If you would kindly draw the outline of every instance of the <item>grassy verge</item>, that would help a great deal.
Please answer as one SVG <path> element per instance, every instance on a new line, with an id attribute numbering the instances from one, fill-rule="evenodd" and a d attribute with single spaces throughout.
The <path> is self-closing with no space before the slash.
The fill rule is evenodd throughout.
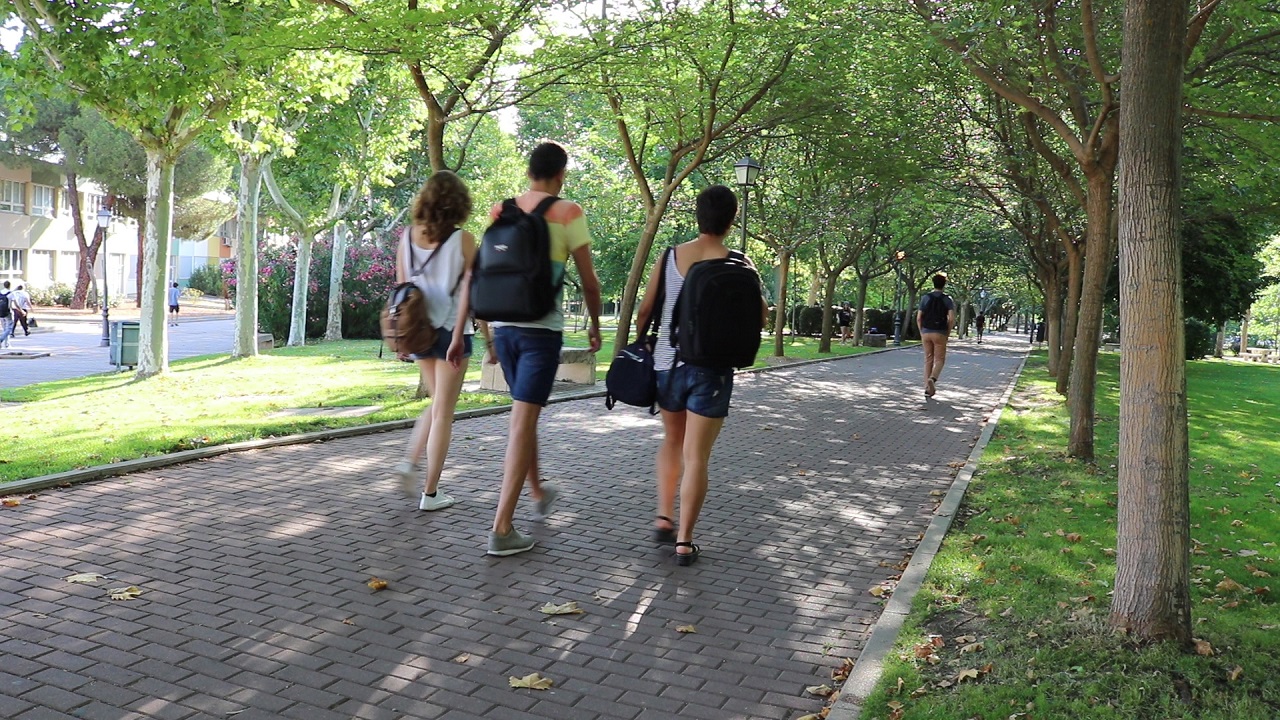
<path id="1" fill-rule="evenodd" d="M 280 349 L 251 360 L 232 361 L 222 354 L 174 362 L 169 374 L 140 383 L 130 374 L 105 374 L 0 391 L 0 400 L 25 403 L 12 417 L 21 417 L 0 446 L 0 483 L 69 470 L 231 442 L 416 417 L 429 401 L 415 398 L 418 379 L 416 365 L 377 358 L 377 341 L 346 341 Z M 290 408 L 380 406 L 381 410 L 359 417 L 303 416 L 272 416 Z M 510 401 L 505 394 L 462 393 L 459 410 L 501 404 Z M 817 340 L 804 338 L 788 346 L 788 357 L 817 358 Z M 476 352 L 466 375 L 468 381 L 479 381 L 483 342 L 477 337 Z M 566 333 L 566 345 L 586 347 L 586 333 Z M 865 349 L 838 347 L 835 354 L 847 354 Z M 602 359 L 598 367 L 601 380 L 608 363 Z"/>
<path id="2" fill-rule="evenodd" d="M 1065 409 L 1046 377 L 1044 355 L 1032 357 L 969 490 L 965 504 L 934 563 L 876 690 L 861 717 L 900 720 L 919 718 L 1142 718 L 1216 720 L 1261 720 L 1280 717 L 1280 615 L 1277 608 L 1280 528 L 1280 435 L 1274 427 L 1280 405 L 1280 368 L 1208 362 L 1188 364 L 1191 451 L 1192 595 L 1194 635 L 1208 644 L 1200 655 L 1164 645 L 1139 650 L 1107 629 L 1109 596 L 1114 574 L 1118 355 L 1103 355 L 1100 364 L 1096 466 L 1073 462 L 1062 454 L 1068 427 Z"/>

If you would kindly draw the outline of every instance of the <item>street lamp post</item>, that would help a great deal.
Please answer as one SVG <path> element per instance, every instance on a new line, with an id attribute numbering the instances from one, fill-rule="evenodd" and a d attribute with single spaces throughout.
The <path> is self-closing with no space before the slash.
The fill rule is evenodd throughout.
<path id="1" fill-rule="evenodd" d="M 901 342 L 903 319 L 902 315 L 905 311 L 900 309 L 900 301 L 902 277 L 901 263 L 905 256 L 905 252 L 900 250 L 894 253 L 892 263 L 895 273 L 894 318 L 894 346 L 901 346 Z"/>
<path id="2" fill-rule="evenodd" d="M 750 187 L 754 186 L 761 171 L 762 167 L 748 156 L 737 162 L 734 167 L 738 185 L 742 187 L 743 191 L 742 234 L 741 250 L 745 255 L 747 247 L 747 211 L 748 195 Z"/>
<path id="3" fill-rule="evenodd" d="M 102 291 L 102 330 L 101 347 L 109 347 L 110 339 L 108 287 L 109 283 L 109 257 L 106 251 L 107 232 L 111 219 L 111 211 L 103 206 L 97 213 L 97 226 L 102 235 L 99 249 L 103 259 L 104 273 L 104 279 Z"/>

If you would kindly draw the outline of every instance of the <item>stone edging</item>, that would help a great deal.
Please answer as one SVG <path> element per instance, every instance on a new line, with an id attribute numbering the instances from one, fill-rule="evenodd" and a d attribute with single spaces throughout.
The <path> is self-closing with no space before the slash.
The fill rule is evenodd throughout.
<path id="1" fill-rule="evenodd" d="M 231 443 L 142 458 L 25 479 L 0 484 L 0 495 L 17 495 L 77 483 L 113 477 L 219 456 L 224 454 L 324 441 L 411 428 L 418 418 L 409 418 L 399 420 L 308 432 L 300 434 Z M 740 371 L 739 374 L 755 373 L 867 356 L 900 348 L 888 348 L 871 352 L 790 363 L 774 367 L 756 368 Z M 454 421 L 508 412 L 511 404 L 455 412 Z M 550 404 L 602 397 L 606 394 L 604 390 L 590 390 L 554 396 L 549 400 Z"/>
<path id="2" fill-rule="evenodd" d="M 883 672 L 884 662 L 893 648 L 906 617 L 910 614 L 912 604 L 951 525 L 981 457 L 997 426 L 1003 410 L 1009 402 L 1029 356 L 1025 353 L 1003 396 L 990 415 L 964 467 L 960 470 L 943 500 L 935 512 L 930 524 L 867 641 L 828 716 L 828 720 L 858 720 L 865 701 L 875 688 Z"/>

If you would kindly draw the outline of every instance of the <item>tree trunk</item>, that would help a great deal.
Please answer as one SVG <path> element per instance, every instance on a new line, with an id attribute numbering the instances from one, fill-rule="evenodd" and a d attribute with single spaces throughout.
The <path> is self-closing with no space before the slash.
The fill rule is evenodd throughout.
<path id="1" fill-rule="evenodd" d="M 1225 339 L 1226 323 L 1224 322 L 1219 325 L 1216 335 L 1213 353 L 1213 357 L 1219 359 L 1223 358 L 1223 350 Z"/>
<path id="2" fill-rule="evenodd" d="M 299 228 L 300 235 L 298 244 L 292 300 L 290 328 L 287 342 L 288 346 L 301 346 L 305 345 L 306 319 L 309 284 L 309 266 L 314 235 L 310 228 Z"/>
<path id="3" fill-rule="evenodd" d="M 856 304 L 853 333 L 854 343 L 857 345 L 862 345 L 865 326 L 865 307 L 868 289 L 869 279 L 859 274 L 857 281 Z"/>
<path id="4" fill-rule="evenodd" d="M 1113 264 L 1111 222 L 1114 163 L 1104 169 L 1096 168 L 1089 172 L 1086 209 L 1088 237 L 1077 327 L 1075 335 L 1068 392 L 1068 405 L 1071 417 L 1068 455 L 1091 462 L 1094 457 L 1094 417 L 1097 357 L 1107 281 Z M 1128 330 L 1122 323 L 1122 333 Z"/>
<path id="5" fill-rule="evenodd" d="M 1249 327 L 1251 320 L 1251 306 L 1246 312 L 1242 321 L 1240 337 L 1240 348 L 1237 354 L 1242 356 L 1248 347 Z"/>
<path id="6" fill-rule="evenodd" d="M 332 341 L 342 340 L 342 283 L 345 265 L 348 230 L 344 222 L 339 221 L 334 227 L 333 234 L 333 247 L 329 287 L 328 310 L 325 336 L 325 340 Z"/>
<path id="7" fill-rule="evenodd" d="M 613 354 L 617 353 L 628 341 L 632 319 L 634 314 L 640 282 L 649 263 L 649 256 L 663 215 L 675 188 L 667 186 L 655 200 L 654 206 L 647 209 L 645 225 L 629 271 L 621 303 L 617 330 L 615 336 Z"/>
<path id="8" fill-rule="evenodd" d="M 168 343 L 166 319 L 166 292 L 168 284 L 168 269 L 169 245 L 172 234 L 172 220 L 175 160 L 168 148 L 147 147 L 147 192 L 146 196 L 144 258 L 142 284 L 137 373 L 137 378 L 145 378 L 168 371 Z"/>
<path id="9" fill-rule="evenodd" d="M 813 270 L 807 293 L 806 302 L 807 307 L 815 305 L 818 301 L 819 292 L 822 286 L 823 279 L 820 274 L 816 266 Z"/>
<path id="10" fill-rule="evenodd" d="M 823 289 L 822 321 L 820 341 L 818 351 L 821 355 L 831 353 L 831 337 L 833 326 L 833 307 L 834 297 L 839 278 L 839 273 L 830 273 L 825 281 Z"/>
<path id="11" fill-rule="evenodd" d="M 250 153 L 244 153 L 240 156 L 241 174 L 237 205 L 239 237 L 236 248 L 236 293 L 235 334 L 232 357 L 239 358 L 258 356 L 257 334 L 258 330 L 258 285 L 259 261 L 258 214 L 261 186 L 261 158 Z"/>
<path id="12" fill-rule="evenodd" d="M 105 231 L 95 227 L 92 241 L 86 244 L 82 214 L 82 206 L 78 189 L 78 175 L 68 170 L 66 190 L 74 234 L 79 250 L 77 279 L 70 307 L 78 310 L 86 308 L 88 292 L 94 277 L 93 269 L 96 263 L 96 259 Z"/>
<path id="13" fill-rule="evenodd" d="M 789 250 L 783 249 L 779 255 L 779 279 L 777 295 L 775 299 L 774 340 L 774 357 L 784 357 L 785 353 L 783 334 L 786 315 L 786 301 L 789 278 L 791 255 Z"/>
<path id="14" fill-rule="evenodd" d="M 1075 339 L 1078 327 L 1083 278 L 1082 254 L 1087 254 L 1088 247 L 1083 249 L 1074 245 L 1066 248 L 1068 260 L 1067 281 L 1067 294 L 1061 331 L 1060 348 L 1061 355 L 1057 367 L 1057 393 L 1067 396 L 1075 348 Z"/>
<path id="15" fill-rule="evenodd" d="M 1063 288 L 1058 274 L 1054 271 L 1052 278 L 1045 278 L 1044 289 L 1046 336 L 1048 351 L 1048 369 L 1051 376 L 1057 376 L 1058 365 L 1062 360 L 1063 306 Z"/>
<path id="16" fill-rule="evenodd" d="M 1112 625 L 1147 641 L 1170 640 L 1187 645 L 1191 639 L 1189 580 L 1190 547 L 1187 414 L 1181 269 L 1180 162 L 1182 147 L 1182 72 L 1187 3 L 1159 0 L 1128 0 L 1125 5 L 1125 30 L 1122 54 L 1125 59 L 1125 100 L 1120 109 L 1122 137 L 1119 186 L 1121 355 L 1117 527 L 1117 568 L 1110 620 Z"/>

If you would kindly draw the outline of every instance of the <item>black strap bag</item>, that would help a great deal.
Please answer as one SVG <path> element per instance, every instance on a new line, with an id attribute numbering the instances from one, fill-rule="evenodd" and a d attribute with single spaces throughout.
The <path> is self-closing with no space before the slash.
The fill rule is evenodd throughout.
<path id="1" fill-rule="evenodd" d="M 660 325 L 665 295 L 665 271 L 671 249 L 664 251 L 660 265 L 657 293 L 652 310 L 644 326 L 637 335 L 637 340 L 623 347 L 613 359 L 605 378 L 606 389 L 605 404 L 610 411 L 617 402 L 638 407 L 648 407 L 651 415 L 658 415 L 656 375 L 653 353 L 657 340 L 656 331 Z"/>

